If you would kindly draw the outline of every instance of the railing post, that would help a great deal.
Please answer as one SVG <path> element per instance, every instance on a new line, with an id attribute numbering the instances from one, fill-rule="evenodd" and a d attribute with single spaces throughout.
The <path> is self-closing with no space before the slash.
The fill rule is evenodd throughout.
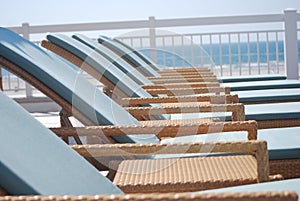
<path id="1" fill-rule="evenodd" d="M 25 39 L 29 40 L 30 38 L 30 30 L 29 23 L 22 23 L 22 35 Z M 25 85 L 26 96 L 27 98 L 32 97 L 32 86 L 26 82 Z"/>
<path id="2" fill-rule="evenodd" d="M 0 67 L 0 90 L 3 91 L 3 85 L 2 72 L 2 67 Z"/>
<path id="3" fill-rule="evenodd" d="M 284 40 L 285 48 L 284 47 L 285 55 L 285 62 L 286 74 L 288 79 L 299 79 L 298 55 L 298 50 L 297 29 L 297 10 L 295 9 L 285 9 L 284 12 L 285 33 L 285 42 Z"/>
<path id="4" fill-rule="evenodd" d="M 150 16 L 149 19 L 149 32 L 150 48 L 150 58 L 155 62 L 157 61 L 156 48 L 156 34 L 155 27 L 156 29 L 155 22 L 155 18 L 154 16 Z"/>

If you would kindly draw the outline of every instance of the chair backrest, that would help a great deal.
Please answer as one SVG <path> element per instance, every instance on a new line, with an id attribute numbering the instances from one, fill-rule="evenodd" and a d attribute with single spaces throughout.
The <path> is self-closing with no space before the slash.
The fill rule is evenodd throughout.
<path id="1" fill-rule="evenodd" d="M 98 38 L 98 42 L 104 45 L 112 50 L 121 56 L 125 57 L 128 61 L 136 67 L 141 69 L 146 76 L 160 77 L 160 74 L 150 66 L 138 56 L 131 50 L 127 48 L 119 43 L 108 37 L 104 36 L 99 36 Z"/>
<path id="2" fill-rule="evenodd" d="M 91 165 L 82 157 L 73 150 L 52 132 L 35 119 L 19 105 L 1 92 L 0 93 L 0 114 L 2 118 L 0 118 L 0 186 L 5 189 L 8 193 L 16 195 L 30 195 L 34 194 L 45 195 L 62 195 L 71 194 L 75 195 L 98 194 L 119 194 L 123 192 L 113 184 L 105 177 L 99 174 L 98 170 Z"/>
<path id="3" fill-rule="evenodd" d="M 76 34 L 71 37 L 83 43 L 96 51 L 107 59 L 114 65 L 120 69 L 122 71 L 129 77 L 138 84 L 141 85 L 153 85 L 153 83 L 122 58 L 114 52 L 110 50 L 110 49 L 103 45 L 101 45 L 97 42 L 88 37 L 81 34 Z"/>
<path id="4" fill-rule="evenodd" d="M 150 67 L 156 71 L 159 71 L 160 70 L 153 61 L 152 61 L 140 52 L 131 47 L 130 46 L 115 38 L 112 39 L 112 40 L 122 45 L 130 51 L 137 56 L 147 64 L 150 66 L 148 67 Z"/>
<path id="5" fill-rule="evenodd" d="M 148 98 L 153 97 L 147 92 L 140 86 L 131 79 L 122 71 L 115 66 L 108 60 L 103 56 L 93 49 L 79 41 L 75 39 L 65 35 L 61 34 L 50 34 L 46 36 L 48 40 L 58 46 L 68 51 L 85 62 L 98 72 L 99 76 L 103 76 L 108 80 L 116 87 L 129 97 L 133 97 Z M 152 115 L 152 118 L 159 120 L 163 120 L 170 119 L 170 115 Z M 153 106 L 156 104 L 151 104 L 147 105 L 144 106 Z"/>
<path id="6" fill-rule="evenodd" d="M 68 63 L 55 55 L 47 53 L 46 51 L 20 36 L 14 32 L 4 28 L 0 28 L 0 56 L 13 63 L 26 72 L 34 77 L 70 104 L 91 121 L 95 125 L 123 125 L 134 124 L 138 125 L 141 123 L 137 120 L 120 106 L 104 94 L 83 77 L 79 72 L 70 67 L 69 63 Z M 145 136 L 139 136 L 135 137 L 129 136 L 120 136 L 115 139 L 119 142 L 145 142 Z M 147 142 L 157 142 L 158 140 L 155 135 L 151 135 L 151 138 L 147 135 Z"/>

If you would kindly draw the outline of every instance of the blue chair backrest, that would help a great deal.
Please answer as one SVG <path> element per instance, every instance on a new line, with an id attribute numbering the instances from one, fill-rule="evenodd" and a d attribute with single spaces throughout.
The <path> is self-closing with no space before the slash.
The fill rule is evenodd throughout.
<path id="1" fill-rule="evenodd" d="M 122 71 L 129 77 L 138 84 L 141 85 L 153 85 L 153 83 L 149 80 L 142 74 L 129 64 L 122 58 L 118 55 L 105 46 L 101 45 L 97 42 L 81 34 L 76 34 L 71 37 L 83 43 L 96 51 L 107 59 L 114 65 L 120 69 Z"/>
<path id="2" fill-rule="evenodd" d="M 99 36 L 98 38 L 98 42 L 108 47 L 116 52 L 118 52 L 118 54 L 123 56 L 127 59 L 136 67 L 140 68 L 144 73 L 147 76 L 159 77 L 160 75 L 157 71 L 152 68 L 138 56 L 133 52 L 129 49 L 128 49 L 124 46 L 110 38 L 105 36 Z"/>
<path id="3" fill-rule="evenodd" d="M 122 45 L 137 56 L 152 68 L 153 70 L 157 71 L 161 70 L 156 66 L 157 65 L 153 62 L 148 58 L 140 52 L 134 49 L 128 45 L 119 40 L 115 38 L 111 39 L 121 45 Z"/>
<path id="4" fill-rule="evenodd" d="M 105 177 L 99 174 L 98 170 L 88 163 L 86 160 L 73 150 L 57 136 L 35 119 L 19 105 L 1 92 L 0 93 L 0 114 L 2 118 L 0 118 L 0 186 L 13 195 L 75 195 L 98 194 L 119 194 L 123 192 L 113 184 Z"/>

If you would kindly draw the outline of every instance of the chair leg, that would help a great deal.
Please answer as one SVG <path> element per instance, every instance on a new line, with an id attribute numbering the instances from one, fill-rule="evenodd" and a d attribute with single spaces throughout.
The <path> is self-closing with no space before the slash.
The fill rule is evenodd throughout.
<path id="1" fill-rule="evenodd" d="M 0 90 L 3 91 L 3 84 L 2 73 L 2 69 L 0 66 Z"/>
<path id="2" fill-rule="evenodd" d="M 70 120 L 69 119 L 70 115 L 63 109 L 62 109 L 59 114 L 60 118 L 60 121 L 61 127 L 73 127 L 73 126 Z M 79 137 L 80 136 L 74 136 L 74 140 L 75 140 L 77 144 L 83 144 Z M 64 140 L 67 144 L 69 144 L 69 140 L 67 136 L 61 138 Z"/>

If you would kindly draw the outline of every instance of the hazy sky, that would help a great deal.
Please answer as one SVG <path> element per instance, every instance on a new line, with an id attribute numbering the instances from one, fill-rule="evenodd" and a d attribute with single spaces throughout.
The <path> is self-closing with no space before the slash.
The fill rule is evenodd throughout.
<path id="1" fill-rule="evenodd" d="M 0 25 L 5 27 L 10 26 L 20 26 L 24 21 L 34 25 L 59 24 L 85 22 L 91 22 L 114 21 L 140 19 L 148 19 L 149 16 L 154 16 L 158 19 L 189 17 L 223 16 L 234 15 L 281 13 L 286 8 L 296 8 L 300 13 L 300 0 L 1 0 Z"/>

